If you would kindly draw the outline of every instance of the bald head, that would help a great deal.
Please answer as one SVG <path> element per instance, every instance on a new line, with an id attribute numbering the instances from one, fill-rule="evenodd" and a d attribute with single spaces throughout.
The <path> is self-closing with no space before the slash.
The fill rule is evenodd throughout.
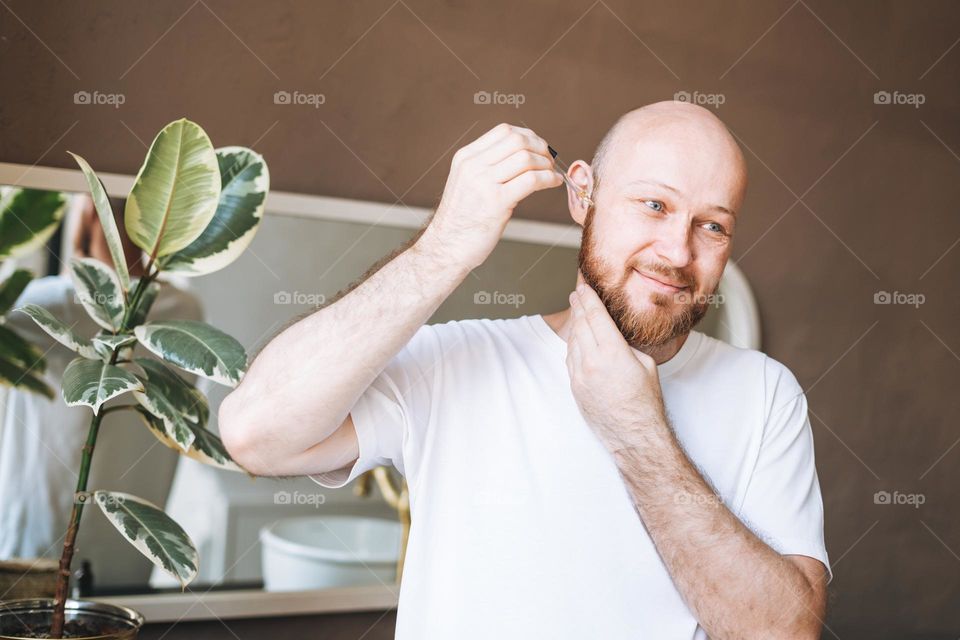
<path id="1" fill-rule="evenodd" d="M 705 314 L 711 296 L 717 290 L 731 252 L 732 242 L 746 188 L 746 167 L 741 150 L 727 128 L 711 111 L 689 103 L 669 101 L 649 105 L 623 115 L 605 136 L 591 165 L 579 160 L 569 167 L 570 181 L 593 196 L 587 200 L 572 192 L 567 196 L 572 218 L 584 227 L 578 265 L 585 281 L 596 290 L 624 338 L 637 350 L 664 345 L 688 333 Z"/>
<path id="2" fill-rule="evenodd" d="M 746 164 L 741 149 L 722 121 L 710 110 L 690 103 L 670 100 L 650 104 L 631 111 L 621 116 L 605 135 L 597 149 L 591 164 L 595 182 L 606 182 L 617 168 L 630 160 L 630 156 L 640 151 L 646 141 L 652 142 L 656 139 L 676 147 L 682 153 L 694 153 L 699 156 L 711 156 L 725 166 L 732 180 L 739 185 L 740 191 L 745 191 L 747 179 Z"/>

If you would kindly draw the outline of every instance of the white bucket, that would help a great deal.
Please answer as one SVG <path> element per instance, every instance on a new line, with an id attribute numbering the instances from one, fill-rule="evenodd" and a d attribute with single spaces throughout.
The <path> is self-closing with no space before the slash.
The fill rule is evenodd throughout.
<path id="1" fill-rule="evenodd" d="M 379 518 L 348 516 L 308 516 L 280 520 L 260 529 L 262 571 L 265 591 L 281 591 L 375 584 L 393 585 L 396 580 L 396 567 L 401 545 L 402 528 L 400 523 Z"/>

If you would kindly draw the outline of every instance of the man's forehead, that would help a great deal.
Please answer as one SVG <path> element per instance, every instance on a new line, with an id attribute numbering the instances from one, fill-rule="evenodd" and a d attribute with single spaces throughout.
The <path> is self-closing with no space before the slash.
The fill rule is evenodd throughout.
<path id="1" fill-rule="evenodd" d="M 701 196 L 711 199 L 709 204 L 732 210 L 737 207 L 742 188 L 740 157 L 727 143 L 708 135 L 698 140 L 687 131 L 676 135 L 648 132 L 632 139 L 622 138 L 614 148 L 604 170 L 603 181 L 627 189 L 635 187 L 654 186 L 682 195 Z"/>

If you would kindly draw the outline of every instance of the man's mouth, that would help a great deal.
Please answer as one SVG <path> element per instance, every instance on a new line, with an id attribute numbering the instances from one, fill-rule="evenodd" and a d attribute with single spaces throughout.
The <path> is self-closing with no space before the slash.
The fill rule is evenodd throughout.
<path id="1" fill-rule="evenodd" d="M 670 280 L 661 276 L 656 276 L 634 269 L 635 272 L 650 286 L 665 293 L 677 293 L 683 291 L 689 287 L 687 285 Z"/>

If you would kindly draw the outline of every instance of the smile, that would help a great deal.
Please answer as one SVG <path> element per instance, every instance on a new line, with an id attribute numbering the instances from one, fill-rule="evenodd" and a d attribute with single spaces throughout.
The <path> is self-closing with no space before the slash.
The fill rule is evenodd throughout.
<path id="1" fill-rule="evenodd" d="M 688 288 L 687 286 L 677 286 L 657 279 L 635 269 L 634 270 L 647 284 L 656 289 L 665 293 L 676 293 L 684 290 Z"/>

